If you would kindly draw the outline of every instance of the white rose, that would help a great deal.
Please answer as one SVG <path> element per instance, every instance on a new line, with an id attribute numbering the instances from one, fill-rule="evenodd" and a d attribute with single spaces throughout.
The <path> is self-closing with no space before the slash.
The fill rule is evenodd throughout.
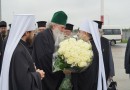
<path id="1" fill-rule="evenodd" d="M 91 43 L 86 42 L 86 46 L 85 44 L 86 49 L 91 49 L 92 48 Z"/>
<path id="2" fill-rule="evenodd" d="M 72 59 L 68 59 L 67 62 L 69 64 L 73 64 L 74 62 Z"/>
<path id="3" fill-rule="evenodd" d="M 85 62 L 80 62 L 79 61 L 78 66 L 82 68 L 87 66 L 87 63 Z"/>
<path id="4" fill-rule="evenodd" d="M 87 54 L 89 58 L 92 58 L 93 54 L 93 51 L 92 50 L 88 50 L 86 54 Z"/>

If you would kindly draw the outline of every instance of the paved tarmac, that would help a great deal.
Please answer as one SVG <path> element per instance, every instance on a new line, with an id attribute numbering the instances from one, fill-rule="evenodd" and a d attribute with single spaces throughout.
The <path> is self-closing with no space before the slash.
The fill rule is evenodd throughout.
<path id="1" fill-rule="evenodd" d="M 112 46 L 112 52 L 114 61 L 115 69 L 115 75 L 114 80 L 117 81 L 118 89 L 119 90 L 130 90 L 130 80 L 129 75 L 125 73 L 124 64 L 124 58 L 125 54 L 126 44 L 119 44 L 121 43 L 117 44 L 114 46 Z"/>

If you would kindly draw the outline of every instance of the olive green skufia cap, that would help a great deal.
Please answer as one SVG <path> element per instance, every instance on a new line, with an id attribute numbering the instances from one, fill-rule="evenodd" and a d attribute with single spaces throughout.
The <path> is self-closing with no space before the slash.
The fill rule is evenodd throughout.
<path id="1" fill-rule="evenodd" d="M 55 13 L 54 14 L 52 18 L 51 22 L 62 25 L 66 25 L 67 21 L 67 17 L 68 18 L 66 14 L 64 13 L 66 12 L 60 11 L 59 11 Z"/>

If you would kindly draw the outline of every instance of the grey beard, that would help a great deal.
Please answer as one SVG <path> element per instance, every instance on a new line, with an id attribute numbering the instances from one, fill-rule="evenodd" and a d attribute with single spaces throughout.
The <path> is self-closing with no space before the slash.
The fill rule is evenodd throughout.
<path id="1" fill-rule="evenodd" d="M 61 32 L 60 31 L 56 29 L 57 30 L 53 30 L 54 41 L 55 39 L 55 42 L 57 38 Z"/>
<path id="2" fill-rule="evenodd" d="M 57 51 L 59 47 L 60 42 L 64 40 L 65 37 L 63 33 L 59 30 L 53 30 L 53 32 L 55 43 L 55 51 Z"/>

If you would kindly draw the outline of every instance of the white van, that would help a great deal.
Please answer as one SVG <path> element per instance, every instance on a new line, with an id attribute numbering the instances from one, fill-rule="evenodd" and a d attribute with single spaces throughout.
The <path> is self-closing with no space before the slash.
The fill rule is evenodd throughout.
<path id="1" fill-rule="evenodd" d="M 120 26 L 108 25 L 103 25 L 102 29 L 103 31 L 103 37 L 108 38 L 106 39 L 110 39 L 109 40 L 111 44 L 111 45 L 115 45 L 118 41 L 121 42 L 122 40 L 122 30 Z"/>

